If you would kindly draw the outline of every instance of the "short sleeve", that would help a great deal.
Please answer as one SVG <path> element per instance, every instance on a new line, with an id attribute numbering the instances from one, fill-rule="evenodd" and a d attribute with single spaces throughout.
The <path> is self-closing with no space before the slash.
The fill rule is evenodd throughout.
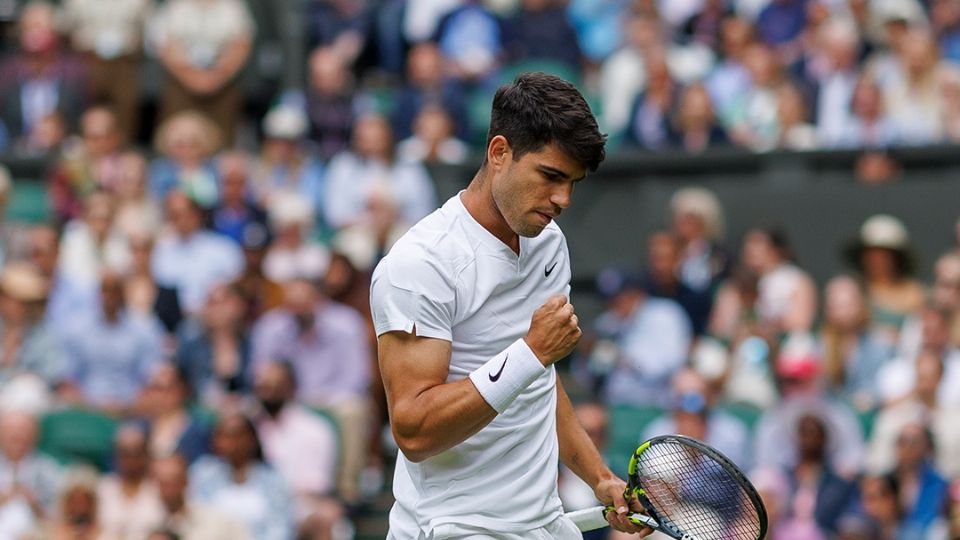
<path id="1" fill-rule="evenodd" d="M 392 331 L 402 331 L 420 336 L 452 341 L 452 329 L 455 310 L 455 292 L 454 279 L 448 275 L 440 262 L 431 260 L 428 255 L 411 252 L 402 253 L 395 248 L 377 267 L 373 275 L 370 298 L 373 321 L 377 335 Z"/>

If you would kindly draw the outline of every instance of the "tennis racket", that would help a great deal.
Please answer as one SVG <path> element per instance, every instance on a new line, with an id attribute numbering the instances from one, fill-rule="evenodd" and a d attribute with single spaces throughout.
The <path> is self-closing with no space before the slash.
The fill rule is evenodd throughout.
<path id="1" fill-rule="evenodd" d="M 766 534 L 767 524 L 766 512 L 758 493 L 740 469 L 718 451 L 692 438 L 676 435 L 654 437 L 639 446 L 631 457 L 628 468 L 628 484 L 625 495 L 629 501 L 633 496 L 641 503 L 647 515 L 635 513 L 628 517 L 634 523 L 658 530 L 677 540 L 762 540 Z M 583 532 L 607 526 L 606 513 L 615 511 L 613 507 L 597 507 L 571 512 L 566 514 Z"/>

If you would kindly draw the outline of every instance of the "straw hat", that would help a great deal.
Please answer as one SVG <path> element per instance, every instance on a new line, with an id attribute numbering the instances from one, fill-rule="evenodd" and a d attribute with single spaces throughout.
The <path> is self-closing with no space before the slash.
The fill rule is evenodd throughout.
<path id="1" fill-rule="evenodd" d="M 879 214 L 870 217 L 861 226 L 858 238 L 850 243 L 846 251 L 851 263 L 856 267 L 862 270 L 862 264 L 861 259 L 863 251 L 867 249 L 883 249 L 891 251 L 896 256 L 898 268 L 901 274 L 906 275 L 913 272 L 913 258 L 908 231 L 902 222 L 896 217 L 885 214 Z"/>
<path id="2" fill-rule="evenodd" d="M 711 240 L 718 240 L 724 235 L 724 219 L 722 206 L 714 193 L 706 188 L 698 187 L 689 187 L 677 191 L 670 199 L 670 207 L 673 214 L 678 215 L 690 214 L 697 217 L 702 222 L 706 236 Z"/>

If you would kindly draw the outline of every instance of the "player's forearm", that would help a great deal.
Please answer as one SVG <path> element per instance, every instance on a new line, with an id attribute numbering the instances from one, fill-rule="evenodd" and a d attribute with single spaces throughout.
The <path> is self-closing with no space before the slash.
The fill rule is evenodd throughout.
<path id="1" fill-rule="evenodd" d="M 557 428 L 560 458 L 562 463 L 595 490 L 599 482 L 616 477 L 604 461 L 600 453 L 578 421 L 573 407 L 558 376 L 557 383 Z"/>
<path id="2" fill-rule="evenodd" d="M 396 403 L 390 415 L 394 436 L 405 457 L 414 462 L 419 462 L 438 454 L 462 442 L 479 431 L 494 419 L 498 413 L 484 399 L 470 380 L 465 380 L 440 384 L 426 389 L 405 401 Z"/>

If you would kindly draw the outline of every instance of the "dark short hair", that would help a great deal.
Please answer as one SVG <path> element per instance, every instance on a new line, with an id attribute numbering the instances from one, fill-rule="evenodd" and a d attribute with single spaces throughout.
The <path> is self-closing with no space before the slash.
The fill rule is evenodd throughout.
<path id="1" fill-rule="evenodd" d="M 500 87 L 494 96 L 487 145 L 497 134 L 505 137 L 510 145 L 515 160 L 519 160 L 526 153 L 538 151 L 548 144 L 556 143 L 563 152 L 592 172 L 596 170 L 605 157 L 604 147 L 607 137 L 599 132 L 597 122 L 586 101 L 574 85 L 560 78 L 540 72 L 532 72 L 519 75 L 512 83 Z"/>

